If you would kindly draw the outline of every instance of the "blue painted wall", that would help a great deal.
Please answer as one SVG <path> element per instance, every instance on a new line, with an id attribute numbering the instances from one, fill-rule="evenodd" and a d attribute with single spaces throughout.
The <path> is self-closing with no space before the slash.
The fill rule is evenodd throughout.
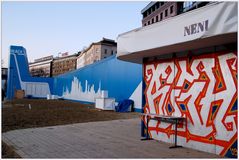
<path id="1" fill-rule="evenodd" d="M 61 96 L 67 99 L 71 99 L 71 98 L 66 98 L 63 93 L 66 91 L 66 87 L 72 93 L 72 84 L 74 77 L 78 80 L 77 82 L 81 84 L 82 92 L 86 92 L 87 88 L 86 83 L 87 80 L 88 89 L 94 85 L 94 90 L 96 93 L 99 89 L 108 91 L 108 97 L 112 97 L 116 99 L 116 101 L 120 101 L 124 99 L 128 99 L 135 91 L 138 86 L 142 80 L 142 66 L 140 65 L 122 61 L 118 60 L 114 55 L 108 58 L 95 63 L 74 71 L 55 77 L 54 82 L 54 94 Z M 73 98 L 73 96 L 71 100 L 76 100 L 77 97 Z M 141 97 L 138 97 L 138 100 L 141 101 Z M 139 108 L 142 106 L 136 106 Z"/>
<path id="2" fill-rule="evenodd" d="M 10 46 L 9 64 L 8 75 L 7 95 L 7 99 L 13 99 L 14 97 L 14 91 L 17 90 L 25 90 L 26 88 L 25 89 L 26 84 L 30 82 L 31 83 L 37 84 L 37 82 L 48 84 L 50 92 L 51 94 L 53 91 L 53 78 L 49 78 L 31 77 L 31 76 L 29 72 L 28 62 L 27 58 L 27 54 L 25 48 L 21 46 Z M 33 95 L 32 95 L 33 97 L 35 96 Z"/>
<path id="3" fill-rule="evenodd" d="M 114 55 L 110 57 L 100 61 L 77 70 L 63 74 L 53 78 L 45 78 L 31 77 L 29 72 L 27 56 L 25 48 L 18 46 L 10 46 L 9 66 L 8 75 L 7 99 L 14 99 L 14 90 L 24 90 L 28 92 L 27 86 L 30 84 L 35 89 L 39 85 L 43 83 L 49 87 L 49 93 L 42 95 L 41 94 L 41 98 L 46 98 L 48 94 L 57 95 L 62 98 L 77 101 L 90 102 L 94 102 L 95 98 L 99 97 L 102 90 L 108 90 L 108 97 L 114 98 L 117 102 L 122 100 L 132 98 L 135 102 L 135 110 L 140 111 L 142 107 L 141 103 L 142 97 L 142 88 L 141 84 L 142 80 L 142 66 L 137 64 L 122 61 L 118 60 Z M 32 94 L 31 97 L 39 97 L 36 95 Z"/>

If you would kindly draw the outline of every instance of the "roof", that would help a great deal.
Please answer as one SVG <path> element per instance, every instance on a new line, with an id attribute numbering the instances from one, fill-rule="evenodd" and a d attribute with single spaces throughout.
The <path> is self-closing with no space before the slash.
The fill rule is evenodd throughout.
<path id="1" fill-rule="evenodd" d="M 91 43 L 90 46 L 85 49 L 86 50 L 80 51 L 82 52 L 78 55 L 80 56 L 86 52 L 94 45 L 100 44 L 109 45 L 117 46 L 117 44 L 114 40 L 108 39 L 103 37 L 101 41 Z"/>
<path id="2" fill-rule="evenodd" d="M 151 25 L 139 28 L 119 35 L 117 39 L 118 44 L 117 49 L 117 57 L 118 59 L 136 63 L 142 63 L 143 58 L 150 57 L 167 54 L 171 53 L 207 47 L 224 44 L 228 43 L 237 42 L 237 27 L 238 15 L 237 2 L 218 2 L 220 3 L 215 3 L 190 11 L 182 14 Z"/>
<path id="3" fill-rule="evenodd" d="M 39 62 L 51 60 L 53 59 L 53 55 L 49 55 L 51 56 L 42 57 L 34 60 L 34 62 Z"/>
<path id="4" fill-rule="evenodd" d="M 157 3 L 157 1 L 153 1 L 149 3 L 146 7 L 141 10 L 141 12 L 142 14 L 155 4 Z"/>
<path id="5" fill-rule="evenodd" d="M 55 57 L 54 60 L 61 60 L 70 58 L 75 57 L 79 56 L 78 55 L 78 53 L 70 55 L 61 57 Z"/>
<path id="6" fill-rule="evenodd" d="M 41 65 L 48 64 L 49 64 L 54 60 L 52 59 L 48 60 L 40 61 L 33 62 L 29 62 L 29 66 Z"/>

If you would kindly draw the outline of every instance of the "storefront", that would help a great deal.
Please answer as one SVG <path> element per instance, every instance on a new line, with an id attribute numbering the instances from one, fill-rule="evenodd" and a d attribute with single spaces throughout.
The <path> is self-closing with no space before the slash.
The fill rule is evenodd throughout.
<path id="1" fill-rule="evenodd" d="M 139 63 L 143 65 L 143 109 L 144 113 L 161 115 L 182 117 L 187 118 L 185 122 L 177 126 L 177 137 L 179 145 L 229 157 L 237 157 L 237 51 L 237 27 L 238 12 L 237 2 L 219 2 L 188 12 L 152 25 L 136 29 L 119 35 L 118 40 L 118 59 L 135 63 Z M 148 132 L 151 138 L 171 143 L 174 143 L 175 124 L 152 120 L 148 125 Z M 144 135 L 146 126 L 146 118 L 143 118 L 142 135 Z"/>

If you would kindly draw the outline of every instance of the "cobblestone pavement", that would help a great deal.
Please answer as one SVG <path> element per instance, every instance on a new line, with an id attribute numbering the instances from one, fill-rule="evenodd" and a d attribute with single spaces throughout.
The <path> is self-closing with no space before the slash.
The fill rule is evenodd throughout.
<path id="1" fill-rule="evenodd" d="M 23 158 L 220 158 L 219 156 L 186 148 L 182 148 L 168 149 L 172 144 L 161 142 L 155 140 L 141 141 L 140 132 L 140 119 L 118 120 L 99 122 L 82 123 L 67 125 L 49 127 L 26 129 L 11 131 L 2 134 L 2 140 L 8 144 L 13 146 L 18 154 Z"/>

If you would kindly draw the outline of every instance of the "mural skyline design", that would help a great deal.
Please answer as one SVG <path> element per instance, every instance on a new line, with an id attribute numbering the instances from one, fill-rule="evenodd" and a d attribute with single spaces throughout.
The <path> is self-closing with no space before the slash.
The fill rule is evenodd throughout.
<path id="1" fill-rule="evenodd" d="M 77 100 L 80 101 L 95 102 L 95 98 L 100 98 L 101 96 L 101 84 L 99 81 L 99 87 L 97 91 L 96 92 L 94 88 L 94 84 L 92 85 L 88 84 L 88 82 L 86 79 L 85 83 L 85 87 L 86 85 L 85 91 L 83 91 L 81 82 L 80 81 L 77 77 L 74 77 L 72 81 L 71 88 L 70 90 L 68 87 L 65 87 L 63 90 L 63 97 L 69 99 Z"/>

